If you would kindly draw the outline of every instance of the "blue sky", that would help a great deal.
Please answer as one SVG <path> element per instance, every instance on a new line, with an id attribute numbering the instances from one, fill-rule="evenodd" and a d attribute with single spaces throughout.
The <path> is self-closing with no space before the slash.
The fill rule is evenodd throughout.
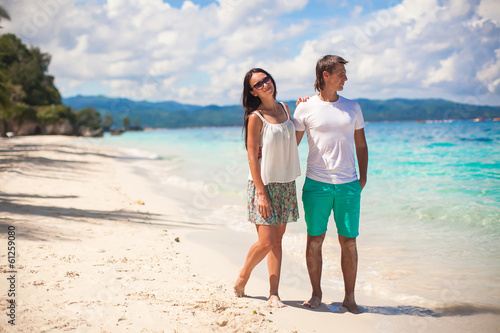
<path id="1" fill-rule="evenodd" d="M 500 3 L 496 0 L 331 0 L 216 0 L 185 1 L 137 0 L 61 0 L 41 1 L 17 0 L 4 4 L 13 20 L 2 22 L 2 33 L 13 32 L 26 43 L 40 46 L 43 51 L 53 55 L 49 71 L 56 79 L 56 84 L 64 97 L 78 95 L 103 95 L 153 101 L 173 100 L 178 102 L 203 105 L 214 104 L 239 104 L 244 74 L 253 67 L 263 67 L 274 76 L 278 87 L 278 99 L 289 100 L 313 94 L 315 62 L 324 54 L 338 54 L 350 61 L 347 67 L 349 80 L 342 94 L 348 98 L 388 99 L 393 98 L 442 98 L 468 104 L 500 105 Z"/>

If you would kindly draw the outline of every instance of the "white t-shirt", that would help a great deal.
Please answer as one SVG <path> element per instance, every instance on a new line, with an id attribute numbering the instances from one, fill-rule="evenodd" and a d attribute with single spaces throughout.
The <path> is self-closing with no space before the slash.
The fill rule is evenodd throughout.
<path id="1" fill-rule="evenodd" d="M 365 125 L 361 109 L 358 103 L 340 96 L 336 102 L 324 102 L 316 95 L 298 105 L 294 114 L 294 124 L 297 131 L 306 131 L 309 148 L 306 177 L 317 181 L 334 184 L 348 183 L 358 179 L 356 173 L 354 149 L 354 131 L 363 128 Z"/>

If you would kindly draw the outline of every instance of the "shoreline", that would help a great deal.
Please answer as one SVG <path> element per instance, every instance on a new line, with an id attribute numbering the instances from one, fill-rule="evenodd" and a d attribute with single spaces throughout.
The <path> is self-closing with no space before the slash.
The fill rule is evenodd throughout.
<path id="1" fill-rule="evenodd" d="M 263 261 L 253 273 L 246 290 L 252 297 L 234 298 L 232 291 L 232 283 L 249 247 L 254 241 L 255 235 L 191 219 L 189 214 L 172 199 L 155 193 L 143 177 L 132 172 L 130 165 L 122 163 L 128 157 L 81 139 L 59 136 L 37 136 L 0 139 L 1 218 L 0 248 L 6 248 L 6 228 L 10 225 L 16 226 L 17 261 L 16 331 L 105 331 L 186 332 L 330 332 L 332 328 L 361 332 L 494 331 L 498 326 L 500 313 L 496 307 L 474 306 L 470 309 L 457 307 L 441 310 L 402 304 L 357 292 L 357 302 L 367 311 L 360 315 L 345 314 L 338 305 L 342 291 L 324 287 L 325 303 L 317 310 L 307 310 L 300 303 L 309 297 L 310 290 L 303 266 L 298 267 L 285 253 L 280 294 L 287 307 L 282 309 L 268 308 L 266 299 L 268 287 L 266 266 Z M 0 287 L 1 302 L 0 313 L 7 312 L 6 291 L 7 258 L 4 250 L 0 255 L 1 280 Z"/>
<path id="2" fill-rule="evenodd" d="M 90 135 L 66 134 L 28 134 L 16 135 L 11 131 L 6 132 L 8 138 L 32 136 L 62 136 L 70 138 L 81 138 L 85 139 L 92 138 L 98 138 L 107 135 L 118 136 L 128 132 L 134 133 L 135 132 L 163 131 L 197 129 L 208 129 L 217 128 L 234 127 L 241 128 L 241 125 L 208 125 L 204 126 L 169 127 L 152 127 L 148 126 L 138 129 L 133 129 L 115 128 L 112 130 L 108 130 L 104 131 L 101 127 L 95 131 L 102 131 L 102 136 L 89 134 Z M 465 118 L 427 119 L 411 119 L 389 120 L 379 120 L 365 121 L 366 124 L 376 124 L 380 123 L 384 124 L 391 123 L 405 123 L 428 124 L 445 123 L 468 122 L 478 123 L 487 122 L 500 122 L 500 117 L 476 117 L 474 118 Z M 111 134 L 116 131 L 120 131 L 120 134 Z"/>

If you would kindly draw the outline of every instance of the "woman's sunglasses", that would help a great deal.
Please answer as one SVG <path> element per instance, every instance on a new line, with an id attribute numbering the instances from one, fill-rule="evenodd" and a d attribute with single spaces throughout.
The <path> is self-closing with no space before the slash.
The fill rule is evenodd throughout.
<path id="1" fill-rule="evenodd" d="M 271 78 L 268 76 L 267 76 L 261 81 L 260 81 L 253 85 L 252 89 L 254 89 L 261 90 L 264 86 L 264 84 L 269 84 L 271 82 Z"/>

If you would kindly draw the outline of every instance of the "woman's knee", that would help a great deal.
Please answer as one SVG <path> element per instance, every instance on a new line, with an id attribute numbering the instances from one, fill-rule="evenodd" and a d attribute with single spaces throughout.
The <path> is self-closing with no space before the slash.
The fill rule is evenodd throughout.
<path id="1" fill-rule="evenodd" d="M 267 252 L 271 251 L 274 247 L 276 243 L 275 239 L 267 238 L 259 241 L 261 248 L 267 250 Z"/>
<path id="2" fill-rule="evenodd" d="M 271 233 L 264 235 L 261 237 L 259 237 L 259 245 L 263 248 L 265 248 L 269 250 L 273 248 L 276 242 L 277 238 L 275 233 Z"/>
<path id="3" fill-rule="evenodd" d="M 272 249 L 277 247 L 281 247 L 282 241 L 284 235 L 285 227 L 280 226 L 276 227 L 271 226 L 265 229 L 259 230 L 259 243 L 261 247 L 266 249 L 270 251 Z"/>

